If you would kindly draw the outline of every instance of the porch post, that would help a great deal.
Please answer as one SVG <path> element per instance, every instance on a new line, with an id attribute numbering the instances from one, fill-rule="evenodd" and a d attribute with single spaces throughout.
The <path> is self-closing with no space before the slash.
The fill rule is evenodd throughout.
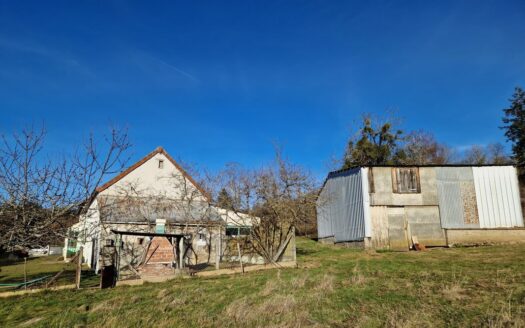
<path id="1" fill-rule="evenodd" d="M 181 237 L 179 241 L 179 264 L 181 265 L 179 265 L 181 269 L 184 268 L 184 255 L 185 251 L 184 246 L 184 237 Z"/>
<path id="2" fill-rule="evenodd" d="M 219 232 L 216 236 L 215 241 L 215 245 L 216 261 L 215 266 L 216 264 L 216 269 L 219 270 L 220 268 L 220 262 L 222 250 L 221 241 L 221 233 Z"/>

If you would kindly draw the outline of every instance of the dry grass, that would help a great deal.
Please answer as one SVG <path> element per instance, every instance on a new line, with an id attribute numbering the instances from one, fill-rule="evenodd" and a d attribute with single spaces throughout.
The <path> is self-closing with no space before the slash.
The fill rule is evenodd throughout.
<path id="1" fill-rule="evenodd" d="M 421 253 L 372 253 L 322 245 L 299 238 L 298 245 L 299 268 L 279 269 L 248 273 L 242 275 L 187 279 L 156 284 L 120 287 L 110 290 L 61 291 L 16 297 L 0 300 L 0 326 L 7 327 L 23 325 L 41 327 L 92 327 L 152 326 L 159 327 L 327 327 L 514 327 L 525 327 L 525 245 L 498 246 L 456 249 L 436 249 Z"/>
<path id="2" fill-rule="evenodd" d="M 458 284 L 453 284 L 451 285 L 445 286 L 442 291 L 442 293 L 446 300 L 453 301 L 461 300 L 467 298 L 466 294 L 465 293 L 465 289 L 463 288 Z"/>

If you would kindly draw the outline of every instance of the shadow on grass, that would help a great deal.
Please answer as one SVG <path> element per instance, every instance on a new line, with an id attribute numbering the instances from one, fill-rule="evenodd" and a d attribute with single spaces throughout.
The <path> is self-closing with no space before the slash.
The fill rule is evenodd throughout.
<path id="1" fill-rule="evenodd" d="M 319 251 L 314 249 L 310 249 L 300 248 L 298 247 L 296 250 L 296 254 L 299 256 L 305 256 L 312 255 L 318 253 L 319 253 Z"/>

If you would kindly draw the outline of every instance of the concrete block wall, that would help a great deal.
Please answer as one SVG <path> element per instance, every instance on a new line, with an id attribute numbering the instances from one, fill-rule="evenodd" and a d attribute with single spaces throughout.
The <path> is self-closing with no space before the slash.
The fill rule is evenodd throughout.
<path id="1" fill-rule="evenodd" d="M 370 206 L 404 206 L 408 205 L 415 206 L 421 206 L 438 205 L 438 195 L 435 169 L 431 167 L 420 167 L 419 169 L 421 193 L 416 193 L 402 194 L 393 192 L 392 173 L 392 167 L 372 167 L 373 174 L 374 191 L 370 196 Z"/>

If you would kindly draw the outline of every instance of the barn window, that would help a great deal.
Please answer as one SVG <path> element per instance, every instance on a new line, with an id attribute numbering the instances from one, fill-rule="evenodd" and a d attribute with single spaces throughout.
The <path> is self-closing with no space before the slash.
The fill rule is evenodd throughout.
<path id="1" fill-rule="evenodd" d="M 392 171 L 393 193 L 420 193 L 420 183 L 419 172 L 418 168 L 393 168 Z"/>
<path id="2" fill-rule="evenodd" d="M 158 161 L 158 167 L 159 169 L 163 169 L 164 167 L 164 160 L 160 159 Z"/>

